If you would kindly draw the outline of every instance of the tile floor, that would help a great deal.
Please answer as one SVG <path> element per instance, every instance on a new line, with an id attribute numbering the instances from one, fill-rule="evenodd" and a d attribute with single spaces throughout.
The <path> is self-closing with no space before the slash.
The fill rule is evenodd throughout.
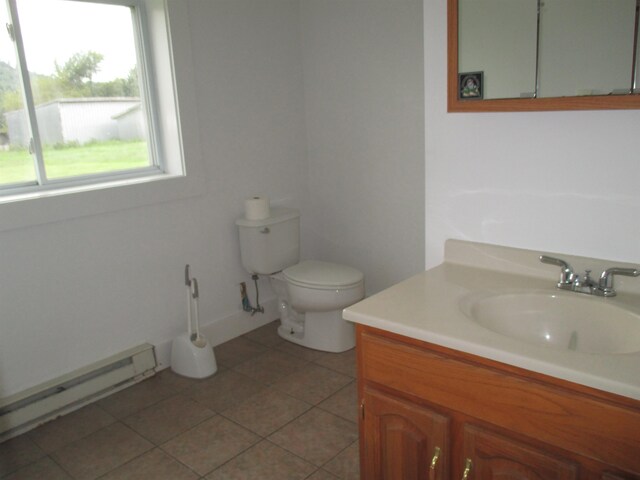
<path id="1" fill-rule="evenodd" d="M 306 349 L 280 339 L 274 322 L 214 348 L 219 371 L 207 380 L 189 380 L 166 370 L 145 381 L 8 441 L 0 444 L 0 479 L 92 480 L 155 479 L 187 480 L 274 479 L 344 480 L 359 479 L 355 351 L 333 354 Z"/>

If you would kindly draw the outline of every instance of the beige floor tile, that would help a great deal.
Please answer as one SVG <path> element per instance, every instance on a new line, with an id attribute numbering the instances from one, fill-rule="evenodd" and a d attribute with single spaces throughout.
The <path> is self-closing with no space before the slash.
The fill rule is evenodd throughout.
<path id="1" fill-rule="evenodd" d="M 261 344 L 253 341 L 243 336 L 241 336 L 214 347 L 215 356 L 218 364 L 222 366 L 230 368 L 266 352 L 268 348 Z"/>
<path id="2" fill-rule="evenodd" d="M 48 480 L 90 479 L 119 480 L 144 478 L 182 480 L 197 479 L 207 475 L 209 480 L 261 478 L 327 480 L 357 478 L 357 396 L 355 378 L 355 350 L 338 354 L 314 351 L 281 339 L 276 333 L 277 321 L 215 348 L 220 369 L 215 376 L 202 380 L 186 379 L 167 369 L 147 380 L 82 409 L 48 423 L 29 433 L 0 445 L 0 478 L 13 480 L 42 478 Z M 151 442 L 163 445 L 155 450 Z"/>
<path id="3" fill-rule="evenodd" d="M 317 408 L 309 411 L 268 437 L 269 440 L 316 465 L 321 466 L 354 442 L 358 438 L 357 425 Z"/>
<path id="4" fill-rule="evenodd" d="M 207 476 L 207 480 L 302 480 L 315 471 L 316 467 L 285 450 L 267 441 L 262 441 Z"/>
<path id="5" fill-rule="evenodd" d="M 177 374 L 169 368 L 165 368 L 157 373 L 154 377 L 175 391 L 178 390 L 182 390 L 185 388 L 198 381 L 197 379 L 188 378 Z"/>
<path id="6" fill-rule="evenodd" d="M 359 457 L 359 442 L 356 441 L 327 463 L 322 467 L 326 470 L 334 474 L 342 480 L 360 480 Z"/>
<path id="7" fill-rule="evenodd" d="M 315 405 L 326 399 L 351 382 L 352 378 L 337 372 L 315 364 L 309 363 L 296 372 L 276 382 L 274 387 L 294 397 L 304 401 L 310 404 Z"/>
<path id="8" fill-rule="evenodd" d="M 318 407 L 352 422 L 357 423 L 358 421 L 359 407 L 357 399 L 357 383 L 353 380 L 352 382 L 319 404 Z"/>
<path id="9" fill-rule="evenodd" d="M 224 416 L 260 435 L 265 437 L 272 433 L 309 409 L 311 405 L 272 388 L 268 388 L 258 393 L 234 407 L 230 408 L 223 413 Z"/>
<path id="10" fill-rule="evenodd" d="M 6 441 L 0 444 L 0 478 L 43 457 L 45 454 L 28 436 L 24 435 Z"/>
<path id="11" fill-rule="evenodd" d="M 98 402 L 101 407 L 116 418 L 121 419 L 150 406 L 164 399 L 174 395 L 197 383 L 197 381 L 185 378 L 177 375 L 168 369 L 166 369 L 152 377 L 103 399 Z"/>
<path id="12" fill-rule="evenodd" d="M 268 347 L 274 347 L 281 344 L 285 341 L 278 335 L 277 330 L 280 324 L 279 319 L 249 332 L 243 336 L 248 339 Z"/>
<path id="13" fill-rule="evenodd" d="M 306 480 L 338 480 L 338 478 L 324 470 L 320 469 L 313 474 Z"/>
<path id="14" fill-rule="evenodd" d="M 94 479 L 125 463 L 152 448 L 152 444 L 127 427 L 118 422 L 108 426 L 92 434 L 62 448 L 51 455 L 55 462 L 72 475 L 76 480 Z"/>
<path id="15" fill-rule="evenodd" d="M 185 392 L 185 394 L 197 402 L 216 412 L 222 412 L 231 407 L 238 404 L 238 402 L 251 396 L 259 392 L 265 388 L 264 384 L 232 370 L 229 370 L 218 373 L 210 378 L 200 382 Z"/>
<path id="16" fill-rule="evenodd" d="M 263 354 L 246 361 L 234 367 L 233 370 L 266 384 L 271 384 L 292 373 L 298 370 L 308 363 L 302 359 L 274 350 L 270 350 Z"/>
<path id="17" fill-rule="evenodd" d="M 157 445 L 165 442 L 177 435 L 186 431 L 212 416 L 216 413 L 184 395 L 176 395 L 160 402 L 126 418 L 122 421 L 147 439 Z"/>
<path id="18" fill-rule="evenodd" d="M 302 358 L 303 360 L 310 361 L 316 360 L 325 355 L 325 352 L 320 351 L 308 348 L 302 346 L 289 341 L 284 340 L 274 348 L 277 350 L 298 357 Z"/>
<path id="19" fill-rule="evenodd" d="M 1 477 L 5 480 L 31 480 L 35 479 L 50 480 L 72 480 L 72 477 L 68 474 L 49 457 L 44 457 L 39 460 L 5 477 Z"/>
<path id="20" fill-rule="evenodd" d="M 356 377 L 357 370 L 356 363 L 356 350 L 354 348 L 342 353 L 327 353 L 318 359 L 313 361 L 316 363 L 323 366 L 354 378 Z"/>
<path id="21" fill-rule="evenodd" d="M 138 480 L 142 479 L 163 480 L 195 480 L 199 478 L 198 475 L 159 449 L 155 449 L 114 470 L 99 480 Z"/>
<path id="22" fill-rule="evenodd" d="M 103 428 L 115 422 L 117 420 L 96 404 L 91 404 L 67 415 L 60 417 L 45 424 L 30 432 L 28 435 L 43 451 L 50 453 L 55 451 L 62 447 Z"/>
<path id="23" fill-rule="evenodd" d="M 164 444 L 162 448 L 169 454 L 201 475 L 205 475 L 259 441 L 260 437 L 228 420 L 220 416 L 215 416 Z"/>

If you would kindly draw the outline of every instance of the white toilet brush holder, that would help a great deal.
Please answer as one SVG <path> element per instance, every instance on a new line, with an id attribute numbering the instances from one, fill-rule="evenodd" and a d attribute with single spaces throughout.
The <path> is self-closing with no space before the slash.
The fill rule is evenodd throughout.
<path id="1" fill-rule="evenodd" d="M 201 379 L 212 375 L 218 370 L 213 349 L 207 339 L 199 333 L 198 304 L 199 293 L 197 280 L 190 277 L 190 268 L 188 264 L 185 269 L 185 283 L 187 287 L 187 304 L 188 308 L 187 321 L 187 332 L 173 339 L 171 354 L 171 369 L 176 373 L 185 377 Z"/>
<path id="2" fill-rule="evenodd" d="M 204 344 L 200 347 L 195 345 L 191 339 L 189 334 L 185 333 L 175 338 L 172 343 L 171 360 L 171 369 L 176 373 L 185 377 L 201 379 L 213 375 L 217 370 L 216 362 L 213 350 L 208 341 L 204 340 Z"/>

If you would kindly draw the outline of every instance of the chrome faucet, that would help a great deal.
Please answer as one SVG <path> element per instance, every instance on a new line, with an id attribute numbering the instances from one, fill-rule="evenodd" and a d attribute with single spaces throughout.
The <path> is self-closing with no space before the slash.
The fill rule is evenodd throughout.
<path id="1" fill-rule="evenodd" d="M 539 258 L 541 262 L 554 265 L 561 267 L 560 279 L 557 284 L 557 287 L 564 290 L 569 290 L 574 292 L 606 297 L 612 297 L 617 294 L 613 287 L 613 279 L 614 275 L 622 275 L 635 277 L 640 276 L 640 269 L 614 267 L 604 270 L 597 281 L 590 277 L 591 270 L 586 270 L 582 276 L 575 273 L 570 265 L 565 261 L 558 258 L 541 255 Z"/>
<path id="2" fill-rule="evenodd" d="M 577 276 L 573 271 L 572 267 L 568 263 L 563 260 L 558 258 L 541 255 L 539 258 L 541 262 L 554 265 L 561 267 L 560 279 L 557 284 L 557 288 L 572 290 Z"/>
<path id="3" fill-rule="evenodd" d="M 593 294 L 597 288 L 598 282 L 590 277 L 591 270 L 585 270 L 585 274 L 581 277 L 577 275 L 573 285 L 573 290 L 582 293 Z"/>
<path id="4" fill-rule="evenodd" d="M 596 292 L 596 295 L 607 297 L 612 297 L 616 295 L 616 292 L 613 287 L 613 279 L 614 275 L 620 275 L 636 277 L 640 275 L 640 270 L 631 268 L 627 268 L 611 267 L 602 272 Z"/>

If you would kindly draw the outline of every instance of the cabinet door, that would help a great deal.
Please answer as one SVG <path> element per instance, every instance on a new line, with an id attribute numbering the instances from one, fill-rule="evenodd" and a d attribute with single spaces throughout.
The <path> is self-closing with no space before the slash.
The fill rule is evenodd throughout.
<path id="1" fill-rule="evenodd" d="M 606 472 L 602 474 L 601 479 L 604 480 L 636 480 L 640 479 L 640 475 L 624 474 L 616 474 L 608 472 Z"/>
<path id="2" fill-rule="evenodd" d="M 466 478 L 476 480 L 569 480 L 578 478 L 578 466 L 573 462 L 512 439 L 490 432 L 479 427 L 466 424 L 464 428 L 464 459 L 461 464 L 471 460 L 469 473 Z"/>
<path id="3" fill-rule="evenodd" d="M 363 479 L 372 480 L 448 480 L 448 443 L 449 422 L 448 418 L 422 406 L 366 388 L 364 395 L 363 444 L 364 452 Z"/>

